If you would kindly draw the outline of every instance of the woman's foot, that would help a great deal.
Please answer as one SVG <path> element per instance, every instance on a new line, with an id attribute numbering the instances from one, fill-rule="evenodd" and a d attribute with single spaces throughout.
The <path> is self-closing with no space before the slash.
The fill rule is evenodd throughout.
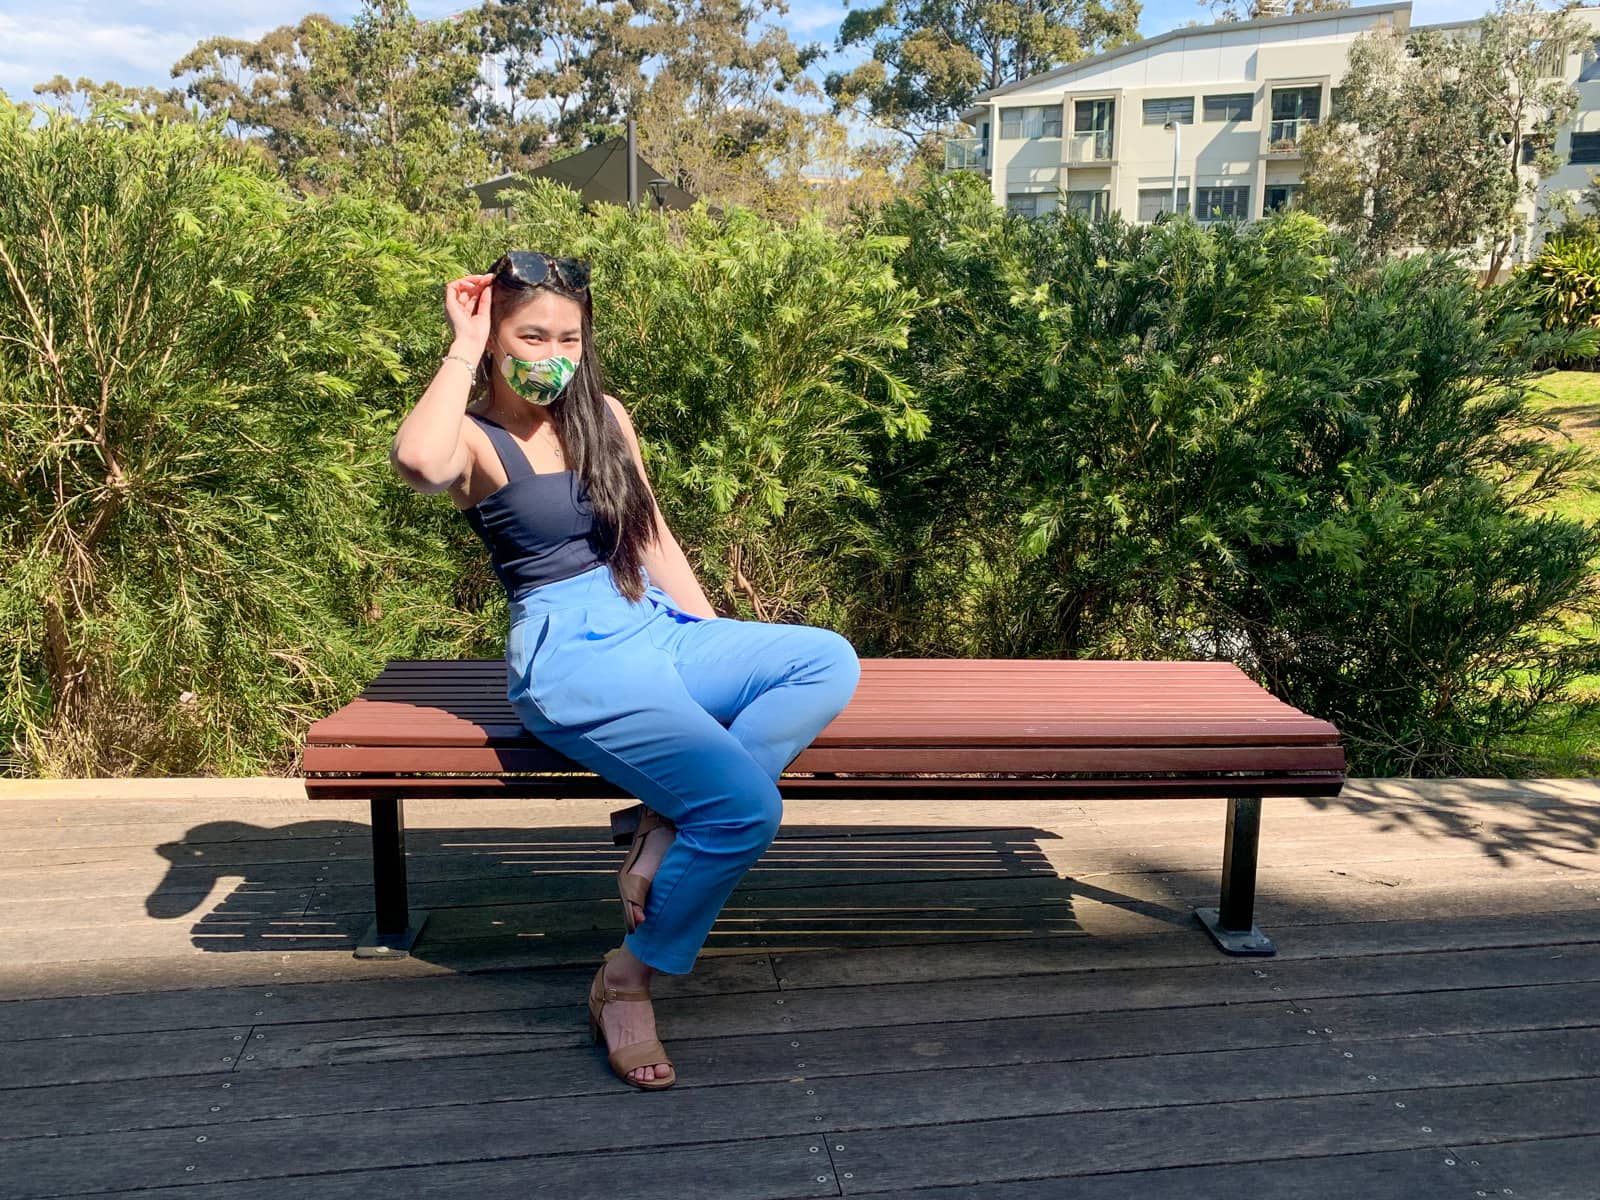
<path id="1" fill-rule="evenodd" d="M 635 836 L 644 840 L 638 844 L 638 853 L 631 863 L 625 863 L 626 874 L 641 877 L 648 884 L 653 878 L 663 857 L 675 838 L 675 828 L 664 818 L 656 818 L 660 823 L 650 823 L 648 813 L 646 820 L 641 824 L 642 833 Z M 629 911 L 625 924 L 630 931 L 644 920 L 644 903 L 625 899 L 624 903 Z M 647 885 L 640 894 L 648 896 Z"/>
<path id="2" fill-rule="evenodd" d="M 605 1003 L 600 1013 L 600 1022 L 608 1050 L 614 1051 L 631 1044 L 653 1040 L 657 1037 L 652 1003 L 644 1000 L 610 1000 Z M 647 989 L 655 972 L 624 947 L 606 961 L 603 971 L 604 985 L 620 989 Z M 671 1079 L 673 1074 L 671 1064 L 663 1062 L 636 1068 L 628 1073 L 629 1077 L 644 1082 Z"/>

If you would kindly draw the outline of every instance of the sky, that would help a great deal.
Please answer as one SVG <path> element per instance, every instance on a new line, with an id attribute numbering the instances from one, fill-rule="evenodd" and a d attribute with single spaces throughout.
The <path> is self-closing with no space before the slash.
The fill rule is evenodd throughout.
<path id="1" fill-rule="evenodd" d="M 33 86 L 60 73 L 73 80 L 86 75 L 99 82 L 112 79 L 125 85 L 173 86 L 170 67 L 200 41 L 219 34 L 253 41 L 277 26 L 296 23 L 305 13 L 317 10 L 344 21 L 360 10 L 360 0 L 236 0 L 96 0 L 0 0 L 0 89 L 16 102 L 34 101 Z M 789 0 L 787 15 L 779 19 L 798 43 L 818 41 L 831 47 L 849 0 Z M 1213 11 L 1194 0 L 1145 0 L 1139 29 L 1146 38 L 1197 19 L 1209 23 Z M 1412 24 L 1475 19 L 1492 6 L 1492 0 L 1413 0 Z M 468 7 L 460 0 L 412 0 L 412 11 L 422 17 L 438 17 Z M 866 57 L 859 49 L 853 52 L 835 51 L 811 69 L 819 80 L 826 71 L 847 68 Z"/>

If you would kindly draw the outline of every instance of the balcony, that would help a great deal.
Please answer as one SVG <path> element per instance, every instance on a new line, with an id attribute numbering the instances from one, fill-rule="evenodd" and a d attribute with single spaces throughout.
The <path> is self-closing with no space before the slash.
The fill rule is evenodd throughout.
<path id="1" fill-rule="evenodd" d="M 1268 156 L 1294 156 L 1300 153 L 1299 144 L 1306 131 L 1318 124 L 1315 118 L 1303 117 L 1298 118 L 1273 119 L 1269 125 L 1267 151 Z"/>
<path id="2" fill-rule="evenodd" d="M 944 171 L 971 170 L 986 174 L 989 170 L 988 148 L 983 138 L 947 138 L 944 144 L 945 152 Z"/>
<path id="3" fill-rule="evenodd" d="M 1074 132 L 1067 140 L 1067 163 L 1074 165 L 1109 163 L 1112 159 L 1112 131 L 1108 130 Z"/>

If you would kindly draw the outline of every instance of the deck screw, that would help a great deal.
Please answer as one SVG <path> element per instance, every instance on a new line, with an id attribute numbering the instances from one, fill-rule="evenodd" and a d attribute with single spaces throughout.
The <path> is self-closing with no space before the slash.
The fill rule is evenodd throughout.
<path id="1" fill-rule="evenodd" d="M 1405 1102 L 1396 1102 L 1395 1107 L 1402 1109 L 1406 1107 Z"/>
<path id="2" fill-rule="evenodd" d="M 233 1035 L 233 1040 L 242 1040 L 243 1035 Z"/>
<path id="3" fill-rule="evenodd" d="M 258 1041 L 264 1039 L 264 1034 L 260 1033 L 256 1033 L 255 1037 Z"/>
<path id="4" fill-rule="evenodd" d="M 264 1015 L 264 1010 L 256 1010 L 254 1015 Z"/>
<path id="5" fill-rule="evenodd" d="M 1452 1166 L 1456 1165 L 1456 1160 L 1448 1158 L 1444 1160 L 1446 1166 Z"/>
<path id="6" fill-rule="evenodd" d="M 792 1047 L 799 1047 L 800 1043 L 797 1041 L 792 1041 L 791 1044 Z"/>
<path id="7" fill-rule="evenodd" d="M 845 1148 L 841 1143 L 834 1148 L 838 1151 L 843 1151 Z"/>
<path id="8" fill-rule="evenodd" d="M 778 1005 L 782 1005 L 785 1003 L 784 999 L 780 998 L 773 1002 Z"/>
<path id="9" fill-rule="evenodd" d="M 196 1142 L 201 1143 L 205 1142 L 207 1139 L 205 1135 L 201 1135 L 196 1137 Z"/>
<path id="10" fill-rule="evenodd" d="M 846 1179 L 850 1179 L 853 1178 L 853 1173 L 844 1173 L 842 1177 Z"/>
<path id="11" fill-rule="evenodd" d="M 231 1062 L 233 1057 L 229 1056 L 223 1056 L 221 1061 L 227 1062 Z"/>
<path id="12" fill-rule="evenodd" d="M 819 1122 L 823 1120 L 822 1116 L 818 1115 L 813 1117 L 814 1121 Z"/>
<path id="13" fill-rule="evenodd" d="M 1367 1077 L 1369 1081 L 1376 1081 L 1378 1077 L 1375 1075 L 1368 1075 Z"/>
<path id="14" fill-rule="evenodd" d="M 224 1082 L 221 1086 L 225 1089 L 227 1088 L 231 1088 L 231 1082 Z"/>
<path id="15" fill-rule="evenodd" d="M 826 1182 L 827 1176 L 825 1175 L 820 1175 L 816 1177 L 818 1182 Z"/>
<path id="16" fill-rule="evenodd" d="M 187 1165 L 185 1168 L 186 1171 L 192 1171 L 196 1170 L 194 1165 Z"/>
<path id="17" fill-rule="evenodd" d="M 814 1153 L 818 1153 L 820 1148 L 816 1146 L 809 1147 L 809 1152 Z"/>
<path id="18" fill-rule="evenodd" d="M 806 1092 L 807 1095 L 814 1095 L 814 1089 L 807 1089 Z"/>
<path id="19" fill-rule="evenodd" d="M 211 1106 L 210 1111 L 215 1112 L 220 1111 L 220 1106 Z"/>
<path id="20" fill-rule="evenodd" d="M 1345 1051 L 1347 1052 L 1343 1052 L 1343 1057 L 1350 1058 L 1354 1058 L 1353 1052 Z"/>
<path id="21" fill-rule="evenodd" d="M 245 1060 L 254 1060 L 255 1056 L 256 1055 L 250 1054 L 245 1056 Z"/>

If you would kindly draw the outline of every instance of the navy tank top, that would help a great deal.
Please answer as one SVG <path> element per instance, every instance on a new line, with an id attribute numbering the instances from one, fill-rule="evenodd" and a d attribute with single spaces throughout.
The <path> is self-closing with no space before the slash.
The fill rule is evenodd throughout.
<path id="1" fill-rule="evenodd" d="M 564 579 L 594 568 L 605 561 L 597 552 L 593 538 L 595 523 L 587 488 L 574 471 L 535 472 L 512 433 L 481 414 L 467 413 L 489 437 L 504 467 L 508 482 L 471 508 L 459 510 L 489 550 L 492 566 L 510 598 L 539 585 Z"/>

